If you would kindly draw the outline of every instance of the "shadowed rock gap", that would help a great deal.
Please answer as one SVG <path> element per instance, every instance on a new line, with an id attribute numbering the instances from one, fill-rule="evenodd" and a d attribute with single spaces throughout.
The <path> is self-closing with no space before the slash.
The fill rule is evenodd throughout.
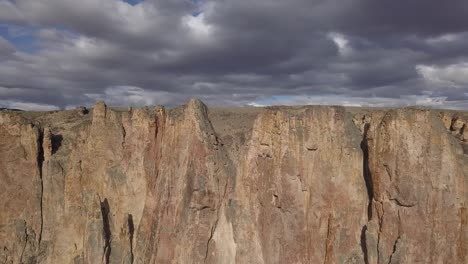
<path id="1" fill-rule="evenodd" d="M 218 223 L 218 219 L 216 219 L 216 220 L 213 226 L 212 225 L 210 236 L 207 242 L 206 250 L 204 259 L 204 263 L 206 263 L 207 259 L 208 259 L 209 249 L 210 242 L 212 241 L 216 227 Z"/>
<path id="2" fill-rule="evenodd" d="M 59 134 L 57 135 L 51 135 L 51 141 L 52 149 L 51 153 L 52 155 L 56 153 L 61 146 L 63 138 L 63 136 Z"/>
<path id="3" fill-rule="evenodd" d="M 38 142 L 37 140 L 38 150 L 37 161 L 39 173 L 40 181 L 40 228 L 38 238 L 38 245 L 40 246 L 42 238 L 42 234 L 44 222 L 43 211 L 43 194 L 44 190 L 43 177 L 44 149 L 43 147 L 44 139 L 44 132 L 42 129 L 38 129 Z"/>
<path id="4" fill-rule="evenodd" d="M 211 230 L 210 236 L 207 242 L 207 245 L 205 254 L 204 263 L 207 261 L 209 252 L 209 247 L 212 240 L 218 224 L 220 216 L 220 211 L 226 196 L 227 192 L 228 183 L 228 179 L 226 179 L 226 184 L 225 182 L 223 193 L 219 204 L 217 207 L 216 218 L 215 222 L 212 227 Z"/>
<path id="5" fill-rule="evenodd" d="M 454 116 L 451 121 L 451 123 L 449 129 L 451 131 L 455 131 L 456 129 L 455 130 L 455 125 L 459 118 L 458 116 Z"/>
<path id="6" fill-rule="evenodd" d="M 133 263 L 134 260 L 133 247 L 134 231 L 134 227 L 133 218 L 132 214 L 128 214 L 128 228 L 129 232 L 130 248 L 130 263 Z"/>
<path id="7" fill-rule="evenodd" d="M 372 217 L 372 203 L 374 196 L 370 167 L 369 166 L 369 154 L 368 139 L 368 135 L 370 127 L 370 123 L 366 123 L 364 127 L 363 136 L 361 143 L 361 147 L 363 154 L 363 176 L 366 186 L 368 198 L 368 207 L 367 209 L 368 221 L 370 221 Z M 363 253 L 364 261 L 367 264 L 369 263 L 368 258 L 368 253 L 366 237 L 367 225 L 362 227 L 361 238 L 361 248 Z"/>
<path id="8" fill-rule="evenodd" d="M 394 255 L 395 254 L 397 249 L 397 245 L 401 237 L 399 236 L 398 236 L 394 243 L 392 252 L 389 258 L 388 264 L 391 264 L 392 263 L 392 259 Z"/>
<path id="9" fill-rule="evenodd" d="M 104 249 L 104 253 L 103 257 L 105 258 L 105 264 L 109 264 L 109 260 L 111 252 L 111 233 L 109 219 L 109 215 L 110 211 L 109 204 L 107 198 L 105 198 L 103 202 L 100 203 L 101 207 L 102 218 L 103 224 L 103 234 L 105 242 Z"/>
<path id="10" fill-rule="evenodd" d="M 366 238 L 367 225 L 364 225 L 361 232 L 361 241 L 360 241 L 364 259 L 364 263 L 367 264 L 369 263 L 368 258 L 368 252 Z"/>
<path id="11" fill-rule="evenodd" d="M 363 176 L 366 184 L 368 199 L 369 199 L 368 208 L 368 219 L 369 221 L 372 217 L 372 201 L 374 197 L 372 182 L 371 173 L 369 166 L 369 156 L 368 137 L 368 133 L 370 128 L 370 124 L 365 124 L 364 129 L 363 138 L 361 142 L 361 147 L 363 154 Z"/>

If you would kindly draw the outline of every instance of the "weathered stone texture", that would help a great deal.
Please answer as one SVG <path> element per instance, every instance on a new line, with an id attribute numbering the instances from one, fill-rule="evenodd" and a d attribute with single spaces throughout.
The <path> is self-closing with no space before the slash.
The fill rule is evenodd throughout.
<path id="1" fill-rule="evenodd" d="M 402 109 L 387 112 L 373 132 L 372 138 L 369 142 L 369 164 L 373 189 L 372 214 L 366 233 L 366 242 L 369 255 L 369 263 L 463 263 L 466 258 L 466 241 L 463 235 L 466 231 L 466 205 L 464 163 L 463 151 L 457 141 L 447 133 L 441 122 L 430 110 Z"/>
<path id="2" fill-rule="evenodd" d="M 467 263 L 467 220 L 465 182 L 468 174 L 466 117 L 463 113 L 437 112 L 422 109 L 370 110 L 363 111 L 338 107 L 282 107 L 231 109 L 208 109 L 199 100 L 193 100 L 178 108 L 112 109 L 100 101 L 89 111 L 85 108 L 47 113 L 0 112 L 0 263 L 67 263 L 80 264 L 91 263 L 411 263 Z"/>

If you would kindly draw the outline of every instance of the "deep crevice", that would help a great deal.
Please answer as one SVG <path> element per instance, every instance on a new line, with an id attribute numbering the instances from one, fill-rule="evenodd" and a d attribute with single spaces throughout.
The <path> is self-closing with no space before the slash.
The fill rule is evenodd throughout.
<path id="1" fill-rule="evenodd" d="M 216 219 L 216 220 L 213 226 L 212 225 L 210 236 L 207 242 L 207 245 L 205 254 L 204 263 L 206 263 L 208 257 L 209 251 L 209 245 L 211 241 L 213 238 L 214 233 L 217 226 L 218 220 L 220 219 Z"/>
<path id="2" fill-rule="evenodd" d="M 368 252 L 366 238 L 367 225 L 364 225 L 361 232 L 361 242 L 360 240 L 361 248 L 363 253 L 364 259 L 364 263 L 367 264 L 369 263 L 368 258 Z"/>
<path id="3" fill-rule="evenodd" d="M 129 233 L 130 251 L 130 263 L 132 264 L 134 260 L 133 246 L 134 232 L 134 225 L 133 218 L 132 214 L 128 214 L 128 227 Z"/>
<path id="4" fill-rule="evenodd" d="M 43 174 L 44 152 L 43 146 L 44 140 L 44 132 L 42 129 L 38 129 L 39 134 L 38 135 L 38 143 L 37 141 L 38 149 L 37 162 L 38 166 L 40 181 L 40 228 L 38 238 L 38 245 L 40 246 L 42 238 L 43 226 L 44 219 L 43 214 L 43 194 L 44 190 L 43 179 Z"/>
<path id="5" fill-rule="evenodd" d="M 125 128 L 124 124 L 121 125 L 122 133 L 122 140 L 121 145 L 123 149 L 125 147 L 125 143 L 127 134 L 127 132 Z"/>
<path id="6" fill-rule="evenodd" d="M 105 198 L 103 202 L 100 202 L 101 208 L 102 217 L 103 225 L 103 234 L 105 242 L 104 248 L 104 252 L 103 256 L 105 259 L 105 264 L 109 264 L 109 260 L 111 252 L 111 233 L 109 219 L 110 208 L 109 205 L 107 198 Z"/>
<path id="7" fill-rule="evenodd" d="M 212 226 L 210 236 L 207 242 L 207 245 L 205 254 L 204 263 L 207 261 L 209 252 L 209 246 L 212 240 L 219 221 L 221 208 L 226 198 L 228 186 L 229 186 L 229 178 L 227 178 L 225 183 L 223 193 L 218 206 L 217 205 L 216 219 L 214 225 Z"/>
<path id="8" fill-rule="evenodd" d="M 369 156 L 368 137 L 368 133 L 370 128 L 370 124 L 368 122 L 364 127 L 363 138 L 360 145 L 363 153 L 363 177 L 365 181 L 367 191 L 368 199 L 368 219 L 369 221 L 372 217 L 372 201 L 374 197 L 374 193 L 373 189 L 371 173 L 369 166 Z"/>
<path id="9" fill-rule="evenodd" d="M 451 130 L 449 131 L 455 131 L 455 125 L 459 118 L 458 116 L 454 116 L 451 121 L 451 124 L 449 129 Z"/>
<path id="10" fill-rule="evenodd" d="M 399 242 L 400 238 L 400 236 L 398 236 L 394 243 L 392 252 L 389 258 L 388 264 L 391 264 L 392 263 L 392 259 L 396 251 L 398 242 Z"/>

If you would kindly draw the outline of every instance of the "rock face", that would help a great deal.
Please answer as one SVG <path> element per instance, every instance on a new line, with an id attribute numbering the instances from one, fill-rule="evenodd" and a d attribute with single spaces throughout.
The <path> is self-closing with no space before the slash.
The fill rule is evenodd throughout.
<path id="1" fill-rule="evenodd" d="M 465 182 L 468 174 L 466 118 L 463 114 L 419 109 L 373 110 L 360 111 L 338 107 L 318 107 L 224 108 L 208 109 L 199 100 L 192 100 L 186 105 L 168 111 L 162 107 L 123 110 L 110 108 L 100 101 L 91 109 L 39 113 L 1 111 L 0 119 L 0 263 L 91 263 L 393 263 L 467 263 L 467 219 Z"/>
<path id="2" fill-rule="evenodd" d="M 373 188 L 373 197 L 371 205 L 371 216 L 366 235 L 366 241 L 369 261 L 373 263 L 465 263 L 466 257 L 466 214 L 465 175 L 464 168 L 467 164 L 462 158 L 463 151 L 455 138 L 446 135 L 446 130 L 436 116 L 426 110 L 395 110 L 387 113 L 376 128 L 368 135 L 369 145 L 369 166 L 370 178 Z"/>

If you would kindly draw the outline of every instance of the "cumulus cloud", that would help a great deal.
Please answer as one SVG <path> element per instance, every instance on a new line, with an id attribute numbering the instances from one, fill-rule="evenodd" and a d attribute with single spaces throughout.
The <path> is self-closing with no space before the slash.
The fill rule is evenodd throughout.
<path id="1" fill-rule="evenodd" d="M 441 85 L 445 85 L 451 87 L 460 88 L 464 88 L 468 87 L 468 62 L 464 63 L 460 63 L 443 66 L 417 65 L 416 68 L 423 78 L 429 82 L 429 84 L 434 83 Z"/>
<path id="2" fill-rule="evenodd" d="M 5 106 L 11 102 L 22 102 L 63 108 L 77 104 L 90 105 L 96 100 L 106 100 L 112 105 L 180 104 L 192 97 L 198 97 L 213 105 L 242 105 L 267 101 L 275 102 L 274 97 L 294 98 L 295 103 L 321 103 L 312 99 L 327 96 L 335 104 L 353 104 L 366 103 L 374 105 L 419 104 L 441 107 L 465 107 L 468 99 L 468 48 L 466 44 L 468 40 L 468 1 L 454 0 L 450 2 L 426 0 L 377 2 L 373 0 L 293 0 L 287 1 L 251 0 L 145 0 L 136 5 L 120 0 L 0 0 L 0 23 L 5 30 L 0 30 L 0 106 Z M 24 49 L 21 43 L 34 40 L 38 49 Z"/>

